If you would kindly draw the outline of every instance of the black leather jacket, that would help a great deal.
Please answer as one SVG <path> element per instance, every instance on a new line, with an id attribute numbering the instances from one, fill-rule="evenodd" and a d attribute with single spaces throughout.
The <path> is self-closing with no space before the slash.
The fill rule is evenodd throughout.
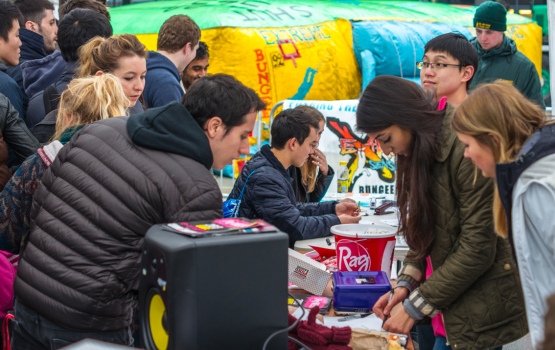
<path id="1" fill-rule="evenodd" d="M 27 128 L 23 120 L 19 118 L 18 113 L 7 97 L 0 93 L 0 169 L 0 189 L 2 189 L 11 176 L 11 174 L 8 169 L 8 155 L 7 148 L 11 149 L 17 159 L 17 163 L 21 164 L 26 158 L 34 153 L 40 145 L 36 139 Z"/>

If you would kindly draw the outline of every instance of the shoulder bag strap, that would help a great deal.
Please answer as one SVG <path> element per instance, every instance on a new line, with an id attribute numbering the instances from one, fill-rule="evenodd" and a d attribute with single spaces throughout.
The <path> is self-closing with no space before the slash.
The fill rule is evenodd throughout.
<path id="1" fill-rule="evenodd" d="M 250 173 L 246 179 L 239 196 L 239 197 L 236 199 L 240 201 L 242 199 L 247 183 L 249 179 L 252 175 L 257 169 L 255 169 Z"/>

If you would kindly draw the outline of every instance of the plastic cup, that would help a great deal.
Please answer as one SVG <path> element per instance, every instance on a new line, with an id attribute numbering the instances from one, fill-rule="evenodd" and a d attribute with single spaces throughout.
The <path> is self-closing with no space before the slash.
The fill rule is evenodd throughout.
<path id="1" fill-rule="evenodd" d="M 331 227 L 331 232 L 335 237 L 335 243 L 337 262 L 339 271 L 384 271 L 390 279 L 391 269 L 395 246 L 397 229 L 393 227 L 384 225 L 352 224 L 343 224 Z"/>

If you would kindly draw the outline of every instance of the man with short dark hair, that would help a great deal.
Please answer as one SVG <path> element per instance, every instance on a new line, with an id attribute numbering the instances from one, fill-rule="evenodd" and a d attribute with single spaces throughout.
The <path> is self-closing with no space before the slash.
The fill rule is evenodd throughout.
<path id="1" fill-rule="evenodd" d="M 426 43 L 425 47 L 425 51 L 422 62 L 416 63 L 420 70 L 420 80 L 423 89 L 433 92 L 438 100 L 445 97 L 447 102 L 456 108 L 468 95 L 468 90 L 478 66 L 478 57 L 476 51 L 467 38 L 460 34 L 456 33 L 448 33 L 437 36 Z M 435 340 L 434 330 L 431 325 L 416 325 L 416 331 L 418 335 L 418 342 L 422 349 L 429 349 L 433 348 Z"/>
<path id="2" fill-rule="evenodd" d="M 66 3 L 70 0 L 59 0 L 59 2 L 58 3 L 60 8 Z M 106 5 L 106 0 L 93 0 L 93 1 L 101 4 Z M 61 17 L 63 17 L 62 15 Z"/>
<path id="3" fill-rule="evenodd" d="M 101 14 L 92 10 L 86 9 L 75 9 L 65 16 L 60 22 L 58 37 L 58 44 L 60 48 L 61 54 L 66 63 L 65 69 L 60 80 L 43 91 L 32 97 L 30 101 L 25 121 L 31 131 L 35 125 L 43 120 L 47 113 L 57 108 L 57 100 L 73 77 L 78 67 L 79 51 L 80 47 L 96 36 L 109 37 L 112 35 L 112 28 L 107 18 Z M 44 96 L 46 91 L 47 97 Z"/>
<path id="4" fill-rule="evenodd" d="M 58 29 L 56 19 L 53 12 L 54 8 L 53 4 L 47 0 L 17 0 L 13 3 L 19 8 L 23 16 L 20 22 L 20 38 L 22 42 L 21 55 L 19 64 L 10 70 L 10 74 L 18 84 L 18 85 L 24 92 L 21 64 L 29 60 L 41 59 L 52 53 L 56 50 L 57 34 Z"/>
<path id="5" fill-rule="evenodd" d="M 478 57 L 475 49 L 466 37 L 458 33 L 447 33 L 438 36 L 430 40 L 425 46 L 425 51 L 422 62 L 418 62 L 417 66 L 420 70 L 420 80 L 423 89 L 433 92 L 438 100 L 445 97 L 447 102 L 455 107 L 461 104 L 464 99 L 468 96 L 469 87 L 473 79 L 474 74 L 478 67 Z M 422 349 L 433 349 L 435 340 L 434 330 L 431 325 L 416 325 L 416 331 L 418 335 L 418 342 Z"/>
<path id="6" fill-rule="evenodd" d="M 66 1 L 60 2 L 60 6 L 58 10 L 60 20 L 68 13 L 75 9 L 79 8 L 86 9 L 90 9 L 102 14 L 107 17 L 109 21 L 111 18 L 107 8 L 105 4 L 99 1 L 95 0 L 64 0 Z"/>
<path id="7" fill-rule="evenodd" d="M 54 15 L 54 6 L 49 0 L 15 0 L 15 4 L 20 10 L 23 16 L 20 34 L 23 43 L 22 50 L 22 60 L 41 58 L 51 53 L 56 49 L 57 35 L 58 29 L 56 19 Z"/>
<path id="8" fill-rule="evenodd" d="M 430 40 L 425 46 L 425 51 L 422 62 L 416 63 L 420 70 L 420 79 L 423 89 L 433 91 L 438 100 L 445 96 L 448 103 L 456 107 L 467 97 L 467 91 L 473 78 L 474 73 L 478 66 L 478 58 L 474 48 L 467 38 L 460 34 L 456 33 L 448 33 L 438 36 Z"/>
<path id="9" fill-rule="evenodd" d="M 147 108 L 158 107 L 165 105 L 173 101 L 180 101 L 184 93 L 180 84 L 181 78 L 180 73 L 195 57 L 200 37 L 200 29 L 196 23 L 189 17 L 185 15 L 174 15 L 165 21 L 158 32 L 157 52 L 150 52 L 147 61 L 147 68 L 145 88 L 143 94 L 144 100 Z"/>
<path id="10" fill-rule="evenodd" d="M 18 66 L 20 58 L 20 48 L 22 44 L 19 37 L 21 14 L 17 7 L 9 2 L 5 2 L 0 11 L 0 92 L 8 98 L 17 111 L 20 118 L 24 119 L 27 103 L 27 98 L 17 83 L 9 73 L 7 66 Z"/>
<path id="11" fill-rule="evenodd" d="M 239 209 L 239 216 L 250 218 L 260 218 L 275 226 L 289 235 L 289 245 L 292 249 L 296 241 L 328 236 L 332 226 L 342 223 L 357 223 L 361 218 L 355 214 L 357 207 L 354 202 L 343 202 L 297 203 L 295 193 L 291 184 L 292 180 L 287 170 L 292 166 L 301 167 L 308 159 L 318 145 L 319 122 L 301 110 L 288 109 L 281 112 L 274 120 L 271 126 L 271 146 L 265 145 L 245 165 L 228 198 L 239 198 L 240 193 L 244 190 Z"/>
<path id="12" fill-rule="evenodd" d="M 501 79 L 509 81 L 527 98 L 545 109 L 545 105 L 538 73 L 533 63 L 517 49 L 516 43 L 504 34 L 507 28 L 506 20 L 507 10 L 500 2 L 486 1 L 477 8 L 474 16 L 473 23 L 476 30 L 476 37 L 471 42 L 477 50 L 479 64 L 470 87 L 471 90 L 481 83 L 486 83 Z"/>
<path id="13" fill-rule="evenodd" d="M 22 163 L 25 158 L 34 153 L 39 144 L 24 125 L 23 120 L 18 117 L 18 112 L 23 106 L 23 93 L 19 88 L 16 83 L 6 72 L 6 64 L 14 65 L 18 65 L 21 42 L 18 37 L 19 27 L 19 21 L 21 14 L 17 7 L 7 0 L 0 0 L 0 121 L 0 191 L 11 176 L 8 165 L 8 147 L 13 151 L 14 155 L 11 165 L 17 165 Z"/>
<path id="14" fill-rule="evenodd" d="M 23 79 L 23 87 L 25 92 L 30 98 L 41 91 L 45 89 L 50 85 L 59 81 L 65 69 L 66 63 L 62 57 L 60 51 L 56 50 L 55 52 L 43 58 L 22 62 L 21 67 Z M 110 15 L 105 5 L 98 1 L 94 0 L 69 0 L 62 2 L 60 0 L 60 6 L 58 10 L 60 20 L 68 13 L 75 9 L 90 9 L 103 15 L 110 21 Z"/>
<path id="15" fill-rule="evenodd" d="M 205 42 L 199 41 L 198 49 L 197 50 L 195 59 L 188 64 L 186 68 L 182 72 L 182 82 L 186 92 L 194 82 L 203 77 L 207 75 L 207 71 L 209 66 L 209 54 L 208 47 Z"/>
<path id="16" fill-rule="evenodd" d="M 218 74 L 204 79 L 193 86 L 181 104 L 176 102 L 127 117 L 106 119 L 86 126 L 65 145 L 45 174 L 33 198 L 32 226 L 28 244 L 21 256 L 15 287 L 16 300 L 15 307 L 16 324 L 12 341 L 12 349 L 51 349 L 52 345 L 60 347 L 87 338 L 133 346 L 130 336 L 133 312 L 137 300 L 143 242 L 147 230 L 153 225 L 163 223 L 215 219 L 222 216 L 222 193 L 210 171 L 212 167 L 219 169 L 249 150 L 248 134 L 252 132 L 257 113 L 266 106 L 255 92 L 229 75 Z"/>

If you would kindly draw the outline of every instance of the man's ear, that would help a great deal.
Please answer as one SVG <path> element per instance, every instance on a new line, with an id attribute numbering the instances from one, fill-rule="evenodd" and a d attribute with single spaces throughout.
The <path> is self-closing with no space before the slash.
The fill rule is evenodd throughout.
<path id="1" fill-rule="evenodd" d="M 288 140 L 287 143 L 289 150 L 293 151 L 297 148 L 299 144 L 297 139 L 296 138 L 292 138 Z"/>
<path id="2" fill-rule="evenodd" d="M 38 25 L 34 22 L 30 21 L 26 21 L 24 26 L 25 28 L 26 29 L 34 32 L 38 32 Z"/>
<path id="3" fill-rule="evenodd" d="M 218 116 L 214 116 L 207 121 L 205 123 L 205 127 L 204 129 L 206 133 L 209 138 L 213 138 L 217 136 L 216 135 L 223 130 L 224 126 L 222 119 Z"/>
<path id="4" fill-rule="evenodd" d="M 190 53 L 192 49 L 191 43 L 189 42 L 183 47 L 182 51 L 184 55 L 186 55 Z"/>
<path id="5" fill-rule="evenodd" d="M 462 81 L 465 82 L 469 81 L 473 76 L 475 72 L 474 67 L 470 65 L 468 66 L 463 67 L 463 76 Z"/>

